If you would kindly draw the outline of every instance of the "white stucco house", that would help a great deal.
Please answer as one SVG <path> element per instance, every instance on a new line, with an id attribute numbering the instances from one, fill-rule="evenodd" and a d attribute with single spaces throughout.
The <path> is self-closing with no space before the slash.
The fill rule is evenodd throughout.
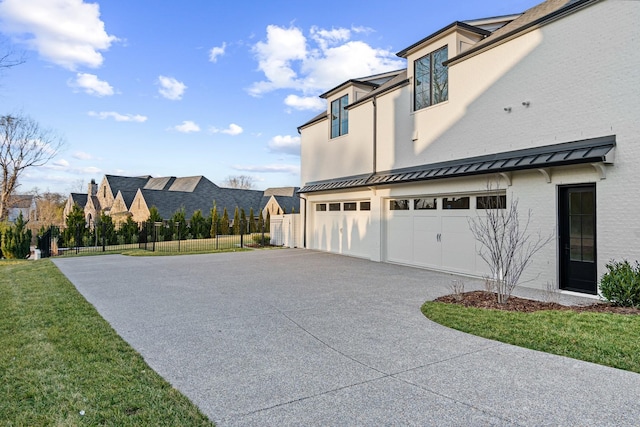
<path id="1" fill-rule="evenodd" d="M 298 128 L 301 135 L 301 208 L 304 247 L 379 261 L 391 262 L 480 277 L 487 275 L 489 268 L 477 254 L 478 244 L 470 231 L 468 219 L 480 215 L 487 200 L 487 183 L 499 179 L 501 195 L 508 202 L 517 198 L 522 215 L 532 210 L 531 231 L 554 236 L 553 241 L 538 252 L 522 278 L 525 285 L 544 289 L 549 282 L 564 290 L 595 294 L 606 263 L 612 259 L 640 260 L 640 206 L 638 170 L 640 166 L 640 49 L 640 2 L 619 0 L 548 0 L 522 14 L 452 23 L 397 53 L 408 62 L 406 69 L 347 81 L 323 94 L 328 109 Z"/>

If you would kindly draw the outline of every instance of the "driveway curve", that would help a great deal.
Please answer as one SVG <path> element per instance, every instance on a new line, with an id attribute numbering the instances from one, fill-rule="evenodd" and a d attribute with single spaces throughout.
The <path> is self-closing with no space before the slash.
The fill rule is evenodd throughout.
<path id="1" fill-rule="evenodd" d="M 421 303 L 449 292 L 450 275 L 424 270 L 298 249 L 165 257 L 141 257 L 109 256 L 54 259 L 55 264 L 122 337 L 141 353 L 149 365 L 190 399 L 219 426 L 267 426 L 464 425 L 528 426 L 533 425 L 637 425 L 640 415 L 640 375 L 499 343 L 445 328 L 426 319 L 420 312 Z M 467 290 L 482 288 L 480 282 L 463 278 Z"/>

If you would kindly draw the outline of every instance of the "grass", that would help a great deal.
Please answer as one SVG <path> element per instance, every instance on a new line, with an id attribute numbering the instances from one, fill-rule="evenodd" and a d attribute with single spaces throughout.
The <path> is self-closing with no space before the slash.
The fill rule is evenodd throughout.
<path id="1" fill-rule="evenodd" d="M 145 425 L 189 425 L 212 426 L 211 422 L 187 399 L 150 368 L 138 353 L 119 337 L 109 325 L 49 260 L 34 261 L 0 261 L 0 393 L 0 426 L 51 426 L 102 425 L 134 426 Z"/>
<path id="2" fill-rule="evenodd" d="M 111 245 L 106 245 L 104 248 L 100 245 L 66 249 L 62 255 L 66 257 L 73 256 L 93 254 L 97 255 L 108 254 L 116 254 L 120 253 L 130 255 L 132 254 L 139 255 L 143 252 L 150 254 L 161 252 L 172 254 L 188 254 L 211 253 L 248 250 L 245 248 L 240 248 L 240 235 L 226 235 L 215 238 L 199 239 L 188 239 L 168 241 L 151 242 L 147 243 L 147 250 L 139 249 L 139 244 Z M 257 237 L 261 235 L 260 233 L 252 233 L 243 236 L 244 245 L 248 248 L 253 248 L 254 242 L 253 236 Z M 264 234 L 267 238 L 270 234 Z"/>
<path id="3" fill-rule="evenodd" d="M 475 335 L 523 347 L 630 371 L 640 373 L 640 316 L 628 315 L 548 310 L 526 313 L 470 308 L 459 305 L 434 302 L 426 302 L 422 307 L 422 311 L 426 317 L 445 326 Z"/>

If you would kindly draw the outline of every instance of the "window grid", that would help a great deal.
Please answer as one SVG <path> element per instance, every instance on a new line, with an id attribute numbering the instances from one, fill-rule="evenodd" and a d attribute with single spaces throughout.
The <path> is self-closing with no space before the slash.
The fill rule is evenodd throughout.
<path id="1" fill-rule="evenodd" d="M 442 102 L 448 100 L 448 67 L 442 64 L 448 59 L 448 46 L 444 47 L 430 53 L 414 62 L 414 111 L 416 111 Z"/>
<path id="2" fill-rule="evenodd" d="M 344 135 L 348 133 L 348 110 L 345 108 L 348 104 L 348 95 L 345 95 L 340 98 L 336 100 L 331 102 L 331 138 L 335 138 Z"/>

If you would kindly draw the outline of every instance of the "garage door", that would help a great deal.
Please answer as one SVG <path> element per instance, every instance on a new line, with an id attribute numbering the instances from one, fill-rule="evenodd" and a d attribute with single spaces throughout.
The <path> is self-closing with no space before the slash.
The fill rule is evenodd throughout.
<path id="1" fill-rule="evenodd" d="M 315 203 L 313 214 L 314 219 L 312 248 L 335 253 L 369 258 L 369 242 L 371 238 L 370 225 L 370 201 L 355 201 L 337 202 Z"/>
<path id="2" fill-rule="evenodd" d="M 476 197 L 470 196 L 456 197 L 446 196 L 444 197 L 416 197 L 388 200 L 386 204 L 386 259 L 391 262 L 433 268 L 453 272 L 478 275 L 485 275 L 489 270 L 477 253 L 477 243 L 469 227 L 469 218 L 476 215 L 473 203 Z"/>

